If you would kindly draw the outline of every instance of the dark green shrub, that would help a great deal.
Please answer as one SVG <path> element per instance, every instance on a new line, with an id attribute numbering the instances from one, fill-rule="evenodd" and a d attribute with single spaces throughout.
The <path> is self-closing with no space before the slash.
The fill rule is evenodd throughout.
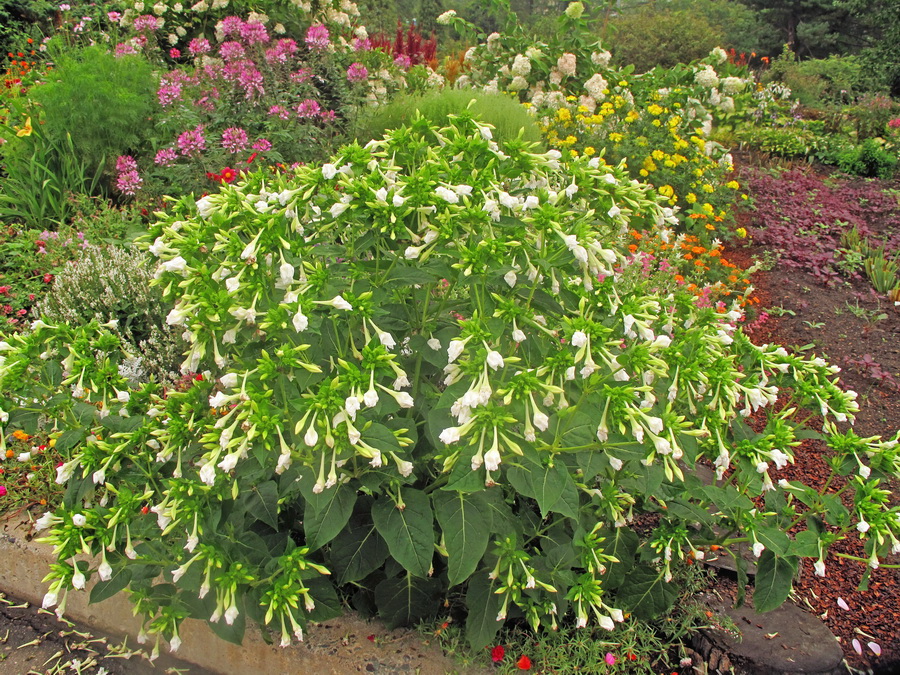
<path id="1" fill-rule="evenodd" d="M 98 45 L 81 49 L 68 50 L 57 57 L 53 77 L 46 83 L 32 90 L 33 99 L 43 108 L 46 123 L 42 131 L 53 141 L 58 143 L 70 134 L 77 156 L 86 163 L 91 173 L 107 162 L 139 145 L 149 124 L 154 102 L 154 82 L 151 65 L 141 57 L 136 55 L 117 58 Z"/>
<path id="2" fill-rule="evenodd" d="M 515 138 L 523 131 L 525 141 L 541 143 L 542 139 L 540 131 L 534 119 L 516 99 L 504 94 L 489 94 L 468 90 L 445 90 L 417 96 L 405 96 L 375 110 L 371 116 L 362 118 L 358 123 L 356 137 L 362 144 L 374 138 L 381 138 L 385 131 L 400 127 L 412 120 L 418 112 L 433 125 L 446 126 L 450 114 L 457 114 L 468 109 L 482 120 L 495 128 L 494 137 L 500 144 Z"/>
<path id="3" fill-rule="evenodd" d="M 707 56 L 711 50 L 724 43 L 724 35 L 720 28 L 713 26 L 704 17 L 685 11 L 658 10 L 652 4 L 618 17 L 610 25 L 610 41 L 615 62 L 621 65 L 633 64 L 638 72 L 645 72 L 657 66 L 671 67 L 679 63 L 687 63 Z"/>
<path id="4" fill-rule="evenodd" d="M 875 139 L 867 139 L 860 145 L 846 150 L 838 155 L 837 162 L 839 168 L 844 172 L 865 177 L 874 177 L 887 179 L 892 177 L 896 169 L 898 161 L 897 157 L 888 151 Z"/>

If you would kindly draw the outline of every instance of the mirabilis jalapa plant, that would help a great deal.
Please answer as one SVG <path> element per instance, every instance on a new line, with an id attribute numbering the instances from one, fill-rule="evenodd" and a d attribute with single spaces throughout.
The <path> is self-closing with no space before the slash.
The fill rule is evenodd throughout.
<path id="1" fill-rule="evenodd" d="M 57 470 L 68 491 L 63 505 L 37 522 L 57 555 L 44 605 L 64 607 L 67 592 L 96 574 L 95 601 L 127 587 L 148 633 L 180 645 L 179 626 L 186 617 L 202 618 L 225 639 L 240 641 L 248 618 L 277 632 L 285 646 L 312 621 L 340 612 L 336 588 L 353 584 L 355 602 L 374 607 L 392 626 L 435 612 L 448 591 L 466 599 L 468 639 L 478 647 L 489 643 L 506 617 L 525 617 L 533 627 L 555 627 L 566 620 L 612 628 L 625 611 L 650 617 L 671 605 L 670 562 L 712 546 L 747 541 L 759 557 L 755 604 L 762 611 L 785 600 L 800 556 L 815 557 L 820 574 L 831 543 L 853 533 L 866 538 L 871 568 L 897 543 L 898 520 L 876 478 L 898 470 L 897 440 L 862 439 L 834 427 L 858 410 L 852 393 L 840 391 L 826 362 L 751 344 L 737 328 L 738 309 L 701 307 L 678 287 L 643 288 L 621 239 L 628 228 L 656 228 L 668 237 L 672 214 L 649 198 L 649 188 L 591 159 L 560 165 L 558 153 L 535 154 L 521 141 L 497 147 L 489 128 L 464 114 L 440 131 L 419 120 L 365 146 L 347 146 L 328 163 L 278 175 L 256 173 L 199 200 L 180 198 L 152 229 L 150 251 L 160 259 L 157 280 L 174 306 L 167 321 L 183 327 L 190 346 L 183 369 L 198 374 L 186 390 L 164 390 L 153 382 L 131 390 L 117 368 L 127 356 L 108 325 L 67 326 L 35 321 L 31 331 L 0 342 L 4 432 L 44 425 L 71 459 Z M 822 414 L 836 473 L 845 474 L 853 505 L 777 476 L 801 438 L 813 433 L 794 419 L 803 407 Z M 639 511 L 660 514 L 655 530 L 643 542 L 629 525 Z M 771 412 L 762 432 L 751 431 L 742 418 L 759 408 Z M 721 480 L 704 485 L 691 468 L 708 459 Z M 772 405 L 784 390 L 792 393 L 788 406 Z"/>

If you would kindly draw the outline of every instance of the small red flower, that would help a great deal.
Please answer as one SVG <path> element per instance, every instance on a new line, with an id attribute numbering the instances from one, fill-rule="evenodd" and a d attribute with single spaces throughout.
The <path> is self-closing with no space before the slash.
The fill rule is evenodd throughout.
<path id="1" fill-rule="evenodd" d="M 225 167 L 219 175 L 218 177 L 220 181 L 229 184 L 233 182 L 237 177 L 237 172 L 233 169 L 229 167 Z"/>
<path id="2" fill-rule="evenodd" d="M 252 163 L 257 156 L 258 153 L 255 152 L 250 155 L 250 156 L 246 161 L 247 165 L 248 164 Z"/>
<path id="3" fill-rule="evenodd" d="M 176 48 L 171 48 L 169 54 L 171 59 L 177 59 L 181 57 L 181 51 Z"/>
<path id="4" fill-rule="evenodd" d="M 519 670 L 530 670 L 532 665 L 531 659 L 526 655 L 522 655 L 515 664 Z"/>
<path id="5" fill-rule="evenodd" d="M 46 242 L 40 239 L 35 241 L 35 246 L 38 247 L 46 247 Z"/>
<path id="6" fill-rule="evenodd" d="M 376 635 L 372 634 L 368 636 L 367 635 L 367 639 L 372 642 L 376 641 L 375 640 L 375 636 Z"/>
<path id="7" fill-rule="evenodd" d="M 0 497 L 6 496 L 7 494 L 7 488 L 4 486 L 0 485 Z"/>
<path id="8" fill-rule="evenodd" d="M 43 275 L 43 282 L 48 284 L 52 282 L 54 277 L 51 273 L 47 273 Z"/>
<path id="9" fill-rule="evenodd" d="M 146 515 L 148 514 L 150 510 L 148 506 L 144 505 L 141 509 L 141 513 L 144 515 Z"/>
<path id="10" fill-rule="evenodd" d="M 199 373 L 194 376 L 194 380 L 197 381 L 203 381 L 203 375 L 200 373 Z"/>
<path id="11" fill-rule="evenodd" d="M 505 653 L 505 648 L 501 645 L 496 645 L 491 650 L 491 656 L 492 662 L 497 663 L 503 660 Z"/>

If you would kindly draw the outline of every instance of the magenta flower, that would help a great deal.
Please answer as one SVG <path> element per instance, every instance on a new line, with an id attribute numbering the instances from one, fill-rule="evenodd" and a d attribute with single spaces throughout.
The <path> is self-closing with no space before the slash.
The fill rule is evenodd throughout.
<path id="1" fill-rule="evenodd" d="M 611 653 L 607 652 L 604 658 L 605 663 L 611 666 L 616 664 L 616 657 Z"/>
<path id="2" fill-rule="evenodd" d="M 311 70 L 304 68 L 302 68 L 297 71 L 291 74 L 290 78 L 292 82 L 296 84 L 300 84 L 305 82 L 310 79 L 311 75 Z"/>
<path id="3" fill-rule="evenodd" d="M 242 19 L 236 16 L 225 17 L 219 24 L 218 27 L 225 36 L 236 36 L 240 35 L 240 30 L 244 23 Z"/>
<path id="4" fill-rule="evenodd" d="M 240 152 L 246 148 L 248 143 L 248 137 L 245 129 L 234 127 L 226 129 L 222 135 L 221 146 L 227 151 L 233 154 Z"/>
<path id="5" fill-rule="evenodd" d="M 212 47 L 209 41 L 205 38 L 194 38 L 189 42 L 188 49 L 192 56 L 196 56 L 209 53 L 212 51 Z"/>
<path id="6" fill-rule="evenodd" d="M 159 88 L 157 92 L 159 103 L 164 107 L 165 107 L 180 99 L 182 91 L 181 84 L 177 82 L 166 84 L 162 84 Z"/>
<path id="7" fill-rule="evenodd" d="M 350 65 L 347 71 L 347 79 L 351 82 L 361 82 L 366 80 L 368 76 L 368 69 L 361 63 L 355 62 Z"/>
<path id="8" fill-rule="evenodd" d="M 226 61 L 233 61 L 243 59 L 246 53 L 244 48 L 238 41 L 228 41 L 223 43 L 219 48 L 219 55 Z"/>
<path id="9" fill-rule="evenodd" d="M 198 154 L 206 149 L 206 140 L 203 134 L 203 126 L 199 125 L 194 129 L 183 132 L 178 138 L 176 143 L 182 156 L 188 156 Z"/>
<path id="10" fill-rule="evenodd" d="M 399 54 L 394 61 L 394 65 L 403 70 L 407 70 L 412 67 L 412 59 L 407 55 L 403 54 Z"/>
<path id="11" fill-rule="evenodd" d="M 6 487 L 2 485 L 0 485 L 0 497 L 2 497 L 6 496 L 8 492 Z"/>
<path id="12" fill-rule="evenodd" d="M 290 116 L 290 112 L 284 107 L 280 105 L 274 105 L 269 108 L 268 113 L 269 116 L 276 116 L 283 120 L 287 120 Z"/>
<path id="13" fill-rule="evenodd" d="M 271 142 L 264 138 L 260 138 L 252 145 L 252 149 L 257 152 L 265 152 L 271 149 L 272 145 Z"/>
<path id="14" fill-rule="evenodd" d="M 330 36 L 326 27 L 321 24 L 316 24 L 309 27 L 305 39 L 305 43 L 310 49 L 319 50 L 327 49 L 330 43 Z"/>
<path id="15" fill-rule="evenodd" d="M 157 17 L 150 15 L 142 15 L 135 18 L 133 24 L 134 30 L 140 33 L 149 32 L 155 32 L 159 27 L 159 23 Z"/>
<path id="16" fill-rule="evenodd" d="M 296 111 L 299 118 L 311 118 L 319 115 L 320 111 L 320 106 L 318 102 L 312 99 L 306 99 L 297 106 Z"/>
<path id="17" fill-rule="evenodd" d="M 173 48 L 170 49 L 169 54 L 170 58 L 175 59 L 177 59 L 181 57 L 181 53 L 179 49 L 173 47 Z"/>
<path id="18" fill-rule="evenodd" d="M 163 148 L 158 151 L 154 159 L 154 163 L 159 166 L 167 166 L 175 162 L 177 158 L 177 154 L 174 148 Z"/>
<path id="19" fill-rule="evenodd" d="M 116 163 L 116 170 L 120 173 L 130 171 L 136 171 L 138 167 L 136 162 L 132 156 L 118 156 Z"/>
<path id="20" fill-rule="evenodd" d="M 137 52 L 134 46 L 128 43 L 120 43 L 116 45 L 115 52 L 115 57 L 120 58 L 126 55 L 133 55 L 137 53 Z"/>
<path id="21" fill-rule="evenodd" d="M 111 11 L 107 13 L 107 15 L 109 21 L 114 23 L 118 23 L 121 18 L 122 14 L 116 11 Z"/>
<path id="22" fill-rule="evenodd" d="M 353 38 L 351 42 L 351 46 L 354 51 L 370 51 L 372 48 L 372 44 L 370 38 L 361 39 L 357 38 Z"/>
<path id="23" fill-rule="evenodd" d="M 269 37 L 266 28 L 262 23 L 256 22 L 247 22 L 242 25 L 239 30 L 240 37 L 249 45 L 260 43 L 268 43 Z"/>

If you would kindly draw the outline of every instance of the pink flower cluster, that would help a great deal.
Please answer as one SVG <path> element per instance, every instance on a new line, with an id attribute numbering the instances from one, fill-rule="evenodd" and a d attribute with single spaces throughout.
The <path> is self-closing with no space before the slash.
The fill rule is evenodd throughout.
<path id="1" fill-rule="evenodd" d="M 243 46 L 237 41 L 226 41 L 221 44 L 219 48 L 219 56 L 226 61 L 234 61 L 242 59 L 246 56 L 246 52 Z"/>
<path id="2" fill-rule="evenodd" d="M 325 26 L 321 24 L 316 24 L 309 27 L 305 39 L 306 46 L 314 50 L 322 50 L 327 49 L 330 44 L 330 36 L 329 32 Z"/>
<path id="3" fill-rule="evenodd" d="M 206 140 L 203 133 L 204 129 L 202 125 L 198 125 L 195 129 L 183 132 L 177 139 L 176 144 L 182 156 L 189 156 L 203 152 L 206 148 Z"/>
<path id="4" fill-rule="evenodd" d="M 292 39 L 280 39 L 276 44 L 276 46 L 265 51 L 265 59 L 270 64 L 278 63 L 285 64 L 292 58 L 299 48 L 296 42 Z"/>
<path id="5" fill-rule="evenodd" d="M 888 126 L 893 129 L 900 129 L 900 117 L 893 119 L 888 122 Z"/>
<path id="6" fill-rule="evenodd" d="M 138 172 L 138 167 L 136 162 L 132 156 L 118 156 L 116 164 L 116 169 L 118 173 L 116 183 L 116 187 L 118 191 L 126 195 L 133 196 L 141 186 L 143 181 Z"/>
<path id="7" fill-rule="evenodd" d="M 155 156 L 154 163 L 159 166 L 168 166 L 174 163 L 177 159 L 177 151 L 173 148 L 163 148 L 158 151 Z"/>
<path id="8" fill-rule="evenodd" d="M 248 135 L 244 129 L 237 127 L 231 127 L 223 130 L 221 144 L 223 148 L 230 153 L 235 154 L 245 149 L 248 144 Z"/>
<path id="9" fill-rule="evenodd" d="M 353 83 L 366 81 L 368 77 L 368 70 L 362 63 L 354 62 L 349 67 L 347 71 L 347 77 L 348 81 Z"/>
<path id="10" fill-rule="evenodd" d="M 245 22 L 240 17 L 234 16 L 229 16 L 219 22 L 216 29 L 225 37 L 238 37 L 248 45 L 268 43 L 270 39 L 267 30 L 263 24 L 258 22 Z"/>
<path id="11" fill-rule="evenodd" d="M 209 53 L 212 51 L 212 47 L 208 39 L 202 37 L 193 39 L 189 42 L 188 49 L 192 56 L 196 56 Z"/>
<path id="12" fill-rule="evenodd" d="M 158 18 L 152 15 L 142 15 L 135 18 L 133 25 L 135 31 L 141 33 L 157 31 L 160 27 L 160 23 Z"/>

